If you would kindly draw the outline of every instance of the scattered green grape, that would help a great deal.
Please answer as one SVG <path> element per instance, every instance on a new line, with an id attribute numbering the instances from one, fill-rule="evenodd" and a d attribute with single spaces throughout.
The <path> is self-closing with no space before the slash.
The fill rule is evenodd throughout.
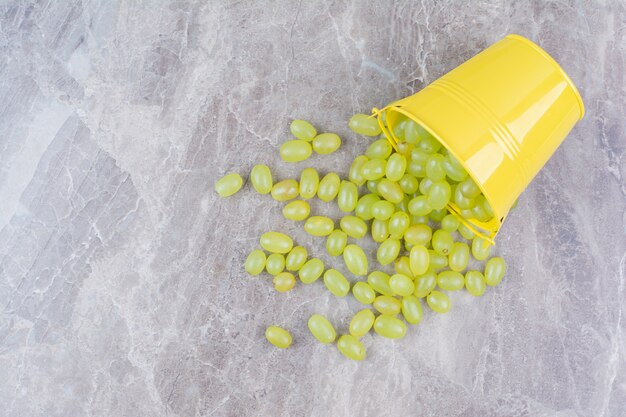
<path id="1" fill-rule="evenodd" d="M 381 134 L 381 129 L 377 119 L 371 116 L 364 114 L 356 114 L 351 117 L 349 124 L 349 128 L 356 133 L 366 136 L 375 136 Z"/>
<path id="2" fill-rule="evenodd" d="M 371 210 L 372 215 L 375 219 L 382 220 L 388 220 L 395 211 L 395 205 L 389 201 L 384 200 L 380 200 L 372 205 Z"/>
<path id="3" fill-rule="evenodd" d="M 475 236 L 474 232 L 465 225 L 466 224 L 461 223 L 459 226 L 458 230 L 462 237 L 468 240 L 472 240 Z"/>
<path id="4" fill-rule="evenodd" d="M 325 271 L 323 279 L 325 285 L 330 292 L 334 295 L 338 297 L 343 297 L 347 295 L 350 289 L 350 285 L 347 279 L 338 271 L 334 269 L 329 269 Z"/>
<path id="5" fill-rule="evenodd" d="M 444 255 L 439 254 L 434 250 L 429 250 L 429 270 L 436 271 L 445 267 L 448 265 L 448 257 Z"/>
<path id="6" fill-rule="evenodd" d="M 388 228 L 388 220 L 383 220 L 373 219 L 371 227 L 371 234 L 374 241 L 380 243 L 387 239 L 389 235 Z"/>
<path id="7" fill-rule="evenodd" d="M 390 315 L 379 315 L 376 319 L 374 323 L 374 328 L 375 332 L 384 337 L 392 339 L 398 339 L 404 337 L 406 333 L 406 325 L 402 321 L 395 317 Z"/>
<path id="8" fill-rule="evenodd" d="M 340 230 L 333 230 L 327 239 L 326 244 L 326 249 L 328 253 L 332 256 L 338 256 L 342 254 L 344 250 L 347 243 L 347 235 L 344 231 Z"/>
<path id="9" fill-rule="evenodd" d="M 346 266 L 351 273 L 357 276 L 367 275 L 368 267 L 368 263 L 367 258 L 362 250 L 359 246 L 352 244 L 346 246 L 343 252 L 343 256 Z"/>
<path id="10" fill-rule="evenodd" d="M 470 199 L 474 199 L 480 194 L 480 190 L 475 183 L 471 178 L 467 178 L 467 179 L 460 183 L 459 183 L 458 187 L 461 192 L 466 198 Z"/>
<path id="11" fill-rule="evenodd" d="M 351 335 L 347 334 L 343 335 L 338 339 L 337 346 L 339 350 L 343 355 L 349 359 L 353 360 L 358 361 L 365 359 L 366 353 L 365 347 L 363 345 L 357 338 Z"/>
<path id="12" fill-rule="evenodd" d="M 483 274 L 478 271 L 470 270 L 465 275 L 465 285 L 467 290 L 471 295 L 476 296 L 482 296 L 486 289 L 486 283 Z"/>
<path id="13" fill-rule="evenodd" d="M 378 262 L 382 265 L 386 265 L 394 261 L 397 257 L 401 248 L 400 240 L 392 238 L 389 238 L 380 244 L 377 251 L 377 258 Z"/>
<path id="14" fill-rule="evenodd" d="M 362 219 L 367 221 L 372 219 L 373 217 L 371 208 L 373 204 L 380 200 L 380 198 L 373 194 L 366 194 L 359 199 L 357 205 L 355 209 L 355 214 Z"/>
<path id="15" fill-rule="evenodd" d="M 402 297 L 402 307 L 401 311 L 404 318 L 408 323 L 413 324 L 418 324 L 421 320 L 423 315 L 422 310 L 421 304 L 416 296 L 412 295 Z"/>
<path id="16" fill-rule="evenodd" d="M 311 216 L 305 221 L 304 228 L 307 233 L 313 236 L 328 236 L 334 229 L 334 221 L 328 217 L 322 216 Z"/>
<path id="17" fill-rule="evenodd" d="M 437 275 L 434 271 L 429 271 L 424 274 L 415 278 L 415 290 L 414 295 L 419 298 L 423 298 L 429 295 L 434 289 L 437 283 Z"/>
<path id="18" fill-rule="evenodd" d="M 401 302 L 397 298 L 390 296 L 384 295 L 380 295 L 375 298 L 373 304 L 374 308 L 382 314 L 389 315 L 395 315 L 401 312 Z"/>
<path id="19" fill-rule="evenodd" d="M 300 246 L 295 246 L 297 247 L 293 247 L 286 257 L 285 265 L 286 271 L 297 271 L 303 266 L 307 259 L 308 255 L 307 251 L 304 247 Z"/>
<path id="20" fill-rule="evenodd" d="M 284 218 L 295 221 L 301 221 L 305 219 L 309 216 L 310 212 L 310 208 L 309 204 L 305 201 L 301 200 L 297 200 L 289 203 L 284 206 L 282 211 Z"/>
<path id="21" fill-rule="evenodd" d="M 367 150 L 365 154 L 370 160 L 376 158 L 382 159 L 386 159 L 392 154 L 393 149 L 390 143 L 387 139 L 380 139 L 371 143 Z"/>
<path id="22" fill-rule="evenodd" d="M 455 242 L 449 254 L 448 264 L 451 270 L 459 272 L 464 270 L 467 266 L 469 261 L 469 247 L 466 243 L 460 242 Z"/>
<path id="23" fill-rule="evenodd" d="M 432 211 L 432 207 L 428 204 L 428 197 L 424 195 L 420 195 L 410 200 L 408 208 L 409 212 L 413 215 L 420 216 L 428 215 Z"/>
<path id="24" fill-rule="evenodd" d="M 366 184 L 368 191 L 373 194 L 380 196 L 380 194 L 378 190 L 378 185 L 382 179 L 381 177 L 380 179 L 374 180 L 368 180 Z"/>
<path id="25" fill-rule="evenodd" d="M 296 280 L 293 274 L 289 272 L 282 272 L 277 274 L 273 279 L 274 288 L 279 292 L 283 293 L 291 290 L 295 286 Z"/>
<path id="26" fill-rule="evenodd" d="M 316 153 L 324 155 L 332 153 L 336 151 L 340 147 L 341 143 L 341 139 L 337 134 L 331 133 L 323 133 L 314 137 L 312 144 L 313 149 Z"/>
<path id="27" fill-rule="evenodd" d="M 356 282 L 352 289 L 352 292 L 354 296 L 360 303 L 365 304 L 372 304 L 376 296 L 374 289 L 367 283 L 363 282 Z"/>
<path id="28" fill-rule="evenodd" d="M 390 277 L 389 284 L 392 290 L 397 294 L 404 297 L 413 294 L 415 287 L 413 280 L 407 276 L 403 274 L 395 274 Z"/>
<path id="29" fill-rule="evenodd" d="M 414 276 L 420 276 L 424 274 L 428 271 L 430 264 L 430 255 L 427 248 L 422 245 L 414 245 L 410 251 L 409 260 L 410 268 Z"/>
<path id="30" fill-rule="evenodd" d="M 493 257 L 486 262 L 484 275 L 486 284 L 490 286 L 495 286 L 499 284 L 504 276 L 506 272 L 507 267 L 505 261 L 500 257 Z"/>
<path id="31" fill-rule="evenodd" d="M 297 181 L 292 179 L 287 179 L 274 184 L 271 191 L 272 198 L 276 200 L 281 202 L 293 199 L 298 196 L 299 192 L 299 186 Z"/>
<path id="32" fill-rule="evenodd" d="M 378 184 L 377 189 L 379 193 L 384 199 L 393 203 L 400 203 L 404 197 L 404 193 L 397 182 L 393 182 L 386 178 L 382 178 Z"/>
<path id="33" fill-rule="evenodd" d="M 452 235 L 448 232 L 441 229 L 434 232 L 432 239 L 432 246 L 434 250 L 438 253 L 442 255 L 448 255 L 452 249 L 454 241 Z"/>
<path id="34" fill-rule="evenodd" d="M 257 193 L 262 194 L 267 194 L 271 191 L 273 184 L 273 180 L 271 172 L 268 166 L 262 164 L 258 164 L 253 167 L 250 174 L 250 179 L 253 186 Z"/>
<path id="35" fill-rule="evenodd" d="M 266 256 L 264 252 L 258 249 L 251 252 L 248 256 L 244 264 L 245 271 L 249 274 L 255 276 L 260 274 L 265 268 L 266 260 Z"/>
<path id="36" fill-rule="evenodd" d="M 271 232 L 267 232 L 262 235 L 260 239 L 260 243 L 261 247 L 269 252 L 282 254 L 287 253 L 293 248 L 293 243 L 292 239 L 288 236 L 282 233 L 273 231 Z"/>
<path id="37" fill-rule="evenodd" d="M 308 328 L 315 338 L 323 344 L 329 344 L 334 341 L 336 337 L 336 333 L 334 328 L 330 322 L 323 316 L 319 314 L 313 314 L 308 321 Z"/>
<path id="38" fill-rule="evenodd" d="M 443 164 L 444 158 L 441 154 L 432 154 L 428 159 L 426 163 L 426 176 L 434 182 L 442 181 L 445 178 L 446 174 L 442 164 Z"/>
<path id="39" fill-rule="evenodd" d="M 316 194 L 319 186 L 319 176 L 317 172 L 314 168 L 305 168 L 301 173 L 299 188 L 300 197 L 304 199 L 309 199 L 313 198 Z"/>
<path id="40" fill-rule="evenodd" d="M 380 294 L 390 296 L 394 295 L 394 293 L 390 286 L 389 282 L 390 276 L 381 271 L 374 271 L 367 277 L 367 282 L 371 288 Z"/>
<path id="41" fill-rule="evenodd" d="M 355 208 L 358 201 L 358 193 L 357 186 L 353 183 L 349 181 L 341 181 L 337 198 L 337 203 L 340 209 L 345 212 L 352 212 Z"/>
<path id="42" fill-rule="evenodd" d="M 452 214 L 448 214 L 442 219 L 441 224 L 442 229 L 447 231 L 451 233 L 457 230 L 460 224 L 458 217 Z"/>
<path id="43" fill-rule="evenodd" d="M 402 191 L 406 194 L 413 194 L 417 192 L 419 186 L 419 182 L 416 177 L 408 173 L 403 175 L 399 182 L 400 187 Z"/>
<path id="44" fill-rule="evenodd" d="M 391 237 L 398 239 L 402 238 L 405 232 L 410 225 L 410 218 L 405 212 L 399 211 L 394 213 L 389 220 L 388 227 L 389 232 Z"/>
<path id="45" fill-rule="evenodd" d="M 438 313 L 445 313 L 449 311 L 451 306 L 450 300 L 448 296 L 444 293 L 437 291 L 432 291 L 427 297 L 427 303 L 432 310 Z"/>
<path id="46" fill-rule="evenodd" d="M 428 194 L 433 183 L 433 181 L 429 178 L 425 178 L 421 180 L 421 181 L 418 188 L 419 192 L 426 196 L 426 198 Z"/>
<path id="47" fill-rule="evenodd" d="M 471 252 L 472 250 L 472 256 L 477 260 L 481 261 L 487 259 L 491 251 L 491 244 L 486 240 L 478 236 L 473 238 L 472 243 Z"/>
<path id="48" fill-rule="evenodd" d="M 352 319 L 349 326 L 349 331 L 351 335 L 358 338 L 362 337 L 369 332 L 373 325 L 375 320 L 375 315 L 371 310 L 367 309 L 363 309 L 355 314 Z"/>
<path id="49" fill-rule="evenodd" d="M 266 268 L 267 272 L 271 275 L 276 275 L 283 271 L 285 266 L 285 259 L 284 255 L 277 253 L 271 253 L 267 258 L 266 264 Z"/>
<path id="50" fill-rule="evenodd" d="M 296 138 L 307 141 L 312 141 L 317 134 L 317 130 L 307 121 L 295 119 L 290 125 L 291 132 Z"/>
<path id="51" fill-rule="evenodd" d="M 424 152 L 428 154 L 432 154 L 437 152 L 441 147 L 441 145 L 439 141 L 435 138 L 434 137 L 429 135 L 425 137 L 419 142 L 418 147 Z"/>
<path id="52" fill-rule="evenodd" d="M 236 173 L 231 173 L 226 175 L 221 178 L 216 182 L 214 187 L 216 191 L 220 197 L 228 197 L 234 194 L 242 188 L 243 181 L 240 175 Z"/>
<path id="53" fill-rule="evenodd" d="M 364 184 L 366 180 L 362 174 L 362 166 L 370 159 L 364 155 L 360 155 L 354 159 L 351 165 L 349 172 L 349 180 L 358 186 Z"/>
<path id="54" fill-rule="evenodd" d="M 360 218 L 352 215 L 348 215 L 343 217 L 340 221 L 340 225 L 341 229 L 349 236 L 356 239 L 360 239 L 364 237 L 367 232 L 367 224 Z"/>
<path id="55" fill-rule="evenodd" d="M 397 182 L 404 176 L 406 169 L 407 163 L 406 159 L 404 155 L 397 153 L 395 153 L 389 157 L 387 162 L 385 175 L 390 181 Z"/>
<path id="56" fill-rule="evenodd" d="M 444 208 L 448 203 L 450 199 L 451 194 L 451 190 L 450 186 L 447 182 L 443 181 L 435 181 L 431 186 L 428 193 L 427 200 L 429 205 L 435 210 L 440 210 Z"/>
<path id="57" fill-rule="evenodd" d="M 364 179 L 369 180 L 376 180 L 381 178 L 384 176 L 386 168 L 386 162 L 384 159 L 374 158 L 375 159 L 370 159 L 362 165 L 361 172 Z"/>
<path id="58" fill-rule="evenodd" d="M 412 226 L 411 226 L 405 231 L 404 236 L 405 241 L 413 245 L 419 245 L 428 246 L 432 237 L 432 229 L 426 224 L 417 224 Z"/>
<path id="59" fill-rule="evenodd" d="M 310 284 L 317 280 L 322 274 L 324 270 L 324 265 L 322 261 L 318 258 L 312 258 L 305 263 L 299 270 L 299 277 L 301 281 L 305 284 Z"/>
<path id="60" fill-rule="evenodd" d="M 286 162 L 291 162 L 291 163 L 304 161 L 310 157 L 312 153 L 312 148 L 310 143 L 304 140 L 290 140 L 285 142 L 281 145 L 279 153 L 282 159 Z"/>
<path id="61" fill-rule="evenodd" d="M 445 270 L 447 271 L 440 272 L 437 277 L 437 286 L 443 290 L 450 291 L 454 291 L 459 290 L 464 287 L 465 283 L 464 276 L 460 273 L 455 271 L 449 270 Z"/>
<path id="62" fill-rule="evenodd" d="M 269 326 L 266 330 L 265 335 L 266 339 L 273 345 L 279 348 L 287 348 L 291 345 L 292 341 L 292 337 L 288 331 L 280 327 L 276 326 Z"/>
<path id="63" fill-rule="evenodd" d="M 326 202 L 332 201 L 337 195 L 339 190 L 341 180 L 336 173 L 329 173 L 323 177 L 319 184 L 317 196 L 323 201 Z"/>
<path id="64" fill-rule="evenodd" d="M 410 268 L 410 262 L 408 257 L 406 256 L 402 256 L 398 258 L 397 258 L 395 262 L 394 263 L 394 267 L 395 271 L 399 274 L 403 274 L 412 279 L 414 278 L 414 274 Z"/>

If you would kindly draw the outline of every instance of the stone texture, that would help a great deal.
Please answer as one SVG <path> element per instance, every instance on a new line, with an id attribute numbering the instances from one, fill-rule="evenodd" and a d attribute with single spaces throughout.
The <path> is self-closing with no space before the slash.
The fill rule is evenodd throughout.
<path id="1" fill-rule="evenodd" d="M 24 0 L 0 3 L 0 331 L 0 416 L 434 416 L 577 416 L 620 417 L 626 414 L 625 266 L 626 151 L 625 8 L 623 1 L 499 1 L 343 2 L 299 1 L 222 2 L 79 0 L 33 2 Z M 348 117 L 416 91 L 508 33 L 519 33 L 539 43 L 561 63 L 581 90 L 588 112 L 527 190 L 499 236 L 498 251 L 511 265 L 504 282 L 478 300 L 465 293 L 453 294 L 453 312 L 440 317 L 426 312 L 423 322 L 398 343 L 366 335 L 367 361 L 350 363 L 332 347 L 319 345 L 308 333 L 305 320 L 314 312 L 326 314 L 342 333 L 359 305 L 352 299 L 336 299 L 318 283 L 277 295 L 267 276 L 249 278 L 241 264 L 264 230 L 286 230 L 316 255 L 342 270 L 342 263 L 324 256 L 323 240 L 306 236 L 299 225 L 283 221 L 279 204 L 246 186 L 235 198 L 219 199 L 211 188 L 215 180 L 231 170 L 246 176 L 255 162 L 268 163 L 279 178 L 295 177 L 308 164 L 346 174 L 349 161 L 367 145 L 345 127 Z M 277 154 L 292 118 L 306 118 L 323 130 L 338 132 L 345 142 L 339 152 L 292 166 L 281 163 Z M 295 342 L 291 350 L 279 351 L 265 343 L 263 329 L 274 322 L 291 329 Z M 337 209 L 314 204 L 314 211 L 338 216 Z"/>

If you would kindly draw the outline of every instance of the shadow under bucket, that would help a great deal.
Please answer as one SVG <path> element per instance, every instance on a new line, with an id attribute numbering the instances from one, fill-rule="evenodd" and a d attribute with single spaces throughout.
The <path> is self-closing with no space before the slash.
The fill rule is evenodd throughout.
<path id="1" fill-rule="evenodd" d="M 461 218 L 459 208 L 451 201 L 447 207 L 449 211 L 458 215 L 464 223 L 480 236 L 492 242 L 513 204 L 584 114 L 584 106 L 577 88 L 556 61 L 538 46 L 520 35 L 508 35 L 415 94 L 393 103 L 381 110 L 373 109 L 386 136 L 396 150 L 398 141 L 393 132 L 394 126 L 405 116 L 419 124 L 432 135 L 458 160 L 480 189 L 493 210 L 494 218 L 488 222 Z"/>

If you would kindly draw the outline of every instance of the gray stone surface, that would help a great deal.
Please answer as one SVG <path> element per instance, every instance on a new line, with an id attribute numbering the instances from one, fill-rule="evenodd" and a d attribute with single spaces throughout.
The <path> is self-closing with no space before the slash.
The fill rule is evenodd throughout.
<path id="1" fill-rule="evenodd" d="M 3 1 L 0 13 L 0 416 L 470 416 L 622 416 L 626 415 L 625 218 L 626 83 L 624 77 L 626 9 L 622 1 L 528 1 L 281 2 L 68 0 L 64 1 Z M 336 299 L 319 283 L 277 295 L 268 276 L 249 278 L 241 265 L 263 231 L 286 230 L 314 254 L 341 269 L 342 263 L 324 256 L 323 240 L 306 236 L 299 225 L 283 221 L 277 201 L 255 194 L 249 184 L 231 199 L 219 199 L 212 189 L 214 181 L 231 170 L 246 175 L 255 162 L 269 163 L 278 178 L 294 177 L 305 165 L 346 174 L 350 158 L 364 150 L 367 142 L 346 129 L 349 116 L 416 91 L 508 33 L 520 33 L 539 43 L 561 63 L 581 90 L 588 112 L 527 190 L 499 236 L 498 251 L 511 265 L 504 282 L 478 300 L 465 293 L 453 294 L 453 312 L 439 317 L 426 311 L 424 321 L 399 342 L 366 335 L 367 361 L 358 364 L 345 360 L 334 347 L 320 345 L 307 333 L 306 320 L 314 311 L 326 314 L 342 333 L 358 305 L 354 299 Z M 288 136 L 288 122 L 304 117 L 323 130 L 339 132 L 345 142 L 338 153 L 288 167 L 278 159 L 278 147 Z M 294 348 L 281 352 L 264 342 L 264 327 L 275 322 L 292 330 Z M 315 212 L 336 212 L 314 204 Z"/>

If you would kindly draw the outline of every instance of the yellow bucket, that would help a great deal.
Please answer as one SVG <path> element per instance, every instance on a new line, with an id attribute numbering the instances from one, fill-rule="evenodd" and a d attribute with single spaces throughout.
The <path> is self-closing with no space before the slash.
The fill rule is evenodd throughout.
<path id="1" fill-rule="evenodd" d="M 464 223 L 480 235 L 492 242 L 513 204 L 561 143 L 573 127 L 584 115 L 583 101 L 576 87 L 560 66 L 541 48 L 526 38 L 512 34 L 499 41 L 413 95 L 393 103 L 381 110 L 373 109 L 381 126 L 394 148 L 397 142 L 392 129 L 403 115 L 418 123 L 442 143 L 463 166 L 476 183 L 491 206 L 495 216 L 489 223 L 463 219 Z M 460 210 L 453 202 L 447 206 L 452 213 L 459 214 Z"/>

